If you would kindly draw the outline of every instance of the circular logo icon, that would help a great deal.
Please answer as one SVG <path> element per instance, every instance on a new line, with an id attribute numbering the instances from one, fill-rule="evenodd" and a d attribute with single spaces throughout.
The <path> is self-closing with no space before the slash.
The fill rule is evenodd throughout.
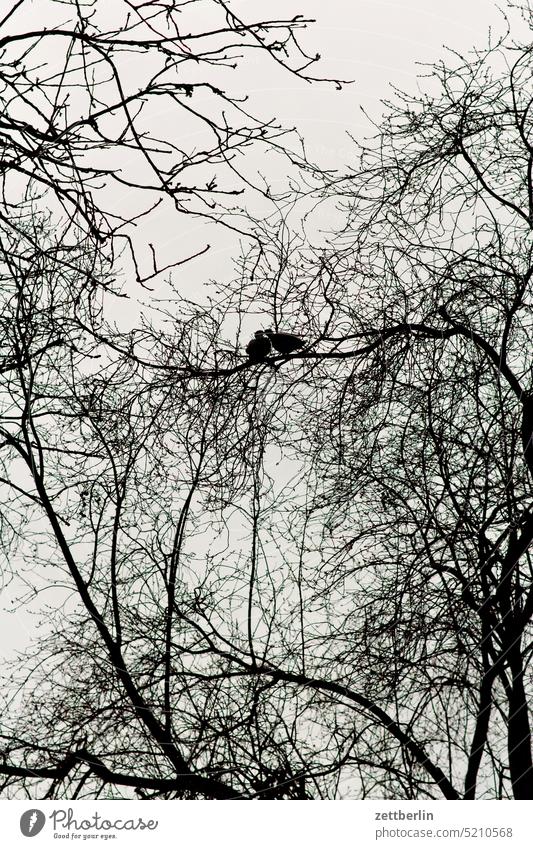
<path id="1" fill-rule="evenodd" d="M 20 819 L 20 829 L 23 835 L 27 837 L 33 837 L 40 833 L 45 824 L 46 818 L 44 813 L 38 809 L 30 809 L 23 813 Z"/>

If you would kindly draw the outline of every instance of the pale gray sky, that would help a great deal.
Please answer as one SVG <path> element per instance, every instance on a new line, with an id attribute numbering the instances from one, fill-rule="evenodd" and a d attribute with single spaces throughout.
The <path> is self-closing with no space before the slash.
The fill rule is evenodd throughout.
<path id="1" fill-rule="evenodd" d="M 350 0 L 272 0 L 267 4 L 258 0 L 242 0 L 236 4 L 248 20 L 262 14 L 265 18 L 288 17 L 298 13 L 318 19 L 302 36 L 304 45 L 312 52 L 320 52 L 324 59 L 320 69 L 325 76 L 354 79 L 355 83 L 338 92 L 332 86 L 320 85 L 310 86 L 285 73 L 264 75 L 261 62 L 239 78 L 239 82 L 252 97 L 257 113 L 267 118 L 274 115 L 288 125 L 295 125 L 306 140 L 310 156 L 316 156 L 327 166 L 343 165 L 349 155 L 349 142 L 345 134 L 347 130 L 359 138 L 368 130 L 360 113 L 360 105 L 377 118 L 381 112 L 380 100 L 389 95 L 391 81 L 409 91 L 416 86 L 417 62 L 432 62 L 444 55 L 444 44 L 460 51 L 467 51 L 474 43 L 484 45 L 491 24 L 499 31 L 502 25 L 496 2 L 490 0 L 448 0 L 445 7 L 441 0 Z M 214 248 L 204 260 L 180 271 L 180 281 L 189 294 L 203 281 L 216 274 L 231 276 L 231 257 L 237 253 L 237 243 L 222 232 L 214 243 Z M 167 241 L 169 252 L 186 251 L 192 243 L 205 241 L 205 225 L 200 220 L 186 219 L 177 233 L 175 220 L 158 220 L 151 236 L 163 251 Z M 21 647 L 27 643 L 31 623 L 27 613 L 0 614 L 0 637 L 4 646 Z M 12 586 L 6 596 L 15 596 L 21 588 Z"/>
<path id="2" fill-rule="evenodd" d="M 485 46 L 490 26 L 498 33 L 504 28 L 502 16 L 494 0 L 418 0 L 277 0 L 266 4 L 260 0 L 240 0 L 231 4 L 245 19 L 290 18 L 297 14 L 317 20 L 302 33 L 301 42 L 310 54 L 320 53 L 323 61 L 315 67 L 318 76 L 355 80 L 340 91 L 327 84 L 310 85 L 283 71 L 276 72 L 271 63 L 246 58 L 245 73 L 233 79 L 234 92 L 243 83 L 257 114 L 265 118 L 276 117 L 287 126 L 295 126 L 305 139 L 308 156 L 326 167 L 340 167 L 349 161 L 353 146 L 346 132 L 359 139 L 372 132 L 359 107 L 378 120 L 383 112 L 381 100 L 391 96 L 391 83 L 410 92 L 418 85 L 417 75 L 424 71 L 416 63 L 431 63 L 447 55 L 446 46 L 460 52 L 467 52 L 474 46 Z M 179 285 L 200 295 L 202 283 L 215 275 L 220 279 L 232 273 L 231 259 L 238 251 L 238 245 L 226 232 L 210 233 L 211 251 L 205 257 L 178 272 Z M 168 262 L 176 251 L 178 243 L 176 229 L 168 230 L 162 216 L 153 232 L 163 254 L 168 249 Z M 189 219 L 183 222 L 182 244 L 201 246 L 206 240 L 206 225 L 199 220 Z M 267 157 L 261 156 L 256 167 L 273 178 L 274 188 L 284 188 L 286 175 L 271 169 Z M 257 318 L 250 316 L 250 325 L 243 327 L 245 337 L 256 329 Z"/>
<path id="3" fill-rule="evenodd" d="M 303 38 L 304 43 L 323 56 L 322 71 L 324 75 L 355 80 L 354 84 L 337 93 L 324 86 L 309 86 L 286 78 L 282 89 L 269 85 L 267 80 L 258 81 L 256 88 L 264 94 L 266 108 L 271 100 L 279 117 L 295 123 L 306 136 L 310 145 L 333 152 L 346 144 L 343 136 L 347 128 L 356 136 L 367 129 L 360 115 L 360 105 L 377 116 L 381 113 L 380 100 L 390 94 L 390 82 L 411 91 L 416 85 L 417 62 L 432 62 L 445 55 L 444 44 L 458 51 L 467 51 L 475 44 L 484 44 L 490 25 L 501 30 L 502 18 L 496 3 L 490 0 L 406 0 L 295 0 L 275 0 L 267 5 L 269 16 L 300 14 L 317 19 Z M 254 0 L 244 0 L 239 5 L 251 14 L 251 10 L 262 5 Z"/>

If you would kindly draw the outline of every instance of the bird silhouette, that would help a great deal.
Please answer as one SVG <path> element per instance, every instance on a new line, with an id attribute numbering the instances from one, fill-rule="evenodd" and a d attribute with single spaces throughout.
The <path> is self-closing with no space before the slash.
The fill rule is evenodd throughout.
<path id="1" fill-rule="evenodd" d="M 296 335 L 282 332 L 275 332 L 270 329 L 264 331 L 274 348 L 280 353 L 285 354 L 289 354 L 299 349 L 304 347 L 305 344 L 303 339 Z"/>
<path id="2" fill-rule="evenodd" d="M 261 330 L 255 332 L 254 337 L 246 346 L 246 352 L 250 363 L 261 363 L 271 351 L 271 344 L 269 339 Z"/>

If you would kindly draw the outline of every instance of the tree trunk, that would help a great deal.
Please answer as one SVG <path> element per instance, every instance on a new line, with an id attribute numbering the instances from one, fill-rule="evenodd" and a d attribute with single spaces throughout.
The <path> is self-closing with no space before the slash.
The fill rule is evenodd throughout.
<path id="1" fill-rule="evenodd" d="M 533 799 L 533 766 L 531 748 L 531 733 L 526 696 L 523 679 L 524 674 L 522 657 L 519 639 L 507 654 L 512 677 L 512 687 L 509 700 L 508 735 L 508 747 L 509 765 L 514 799 Z"/>
<path id="2" fill-rule="evenodd" d="M 480 688 L 476 726 L 472 742 L 465 782 L 464 799 L 475 799 L 476 785 L 479 768 L 488 736 L 492 702 L 492 691 L 495 674 L 494 668 L 491 668 L 489 659 L 485 655 L 484 660 L 485 669 Z"/>

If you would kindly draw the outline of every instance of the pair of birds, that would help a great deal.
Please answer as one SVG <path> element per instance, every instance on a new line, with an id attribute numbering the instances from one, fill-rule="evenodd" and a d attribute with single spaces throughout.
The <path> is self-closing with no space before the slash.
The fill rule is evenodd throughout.
<path id="1" fill-rule="evenodd" d="M 257 363 L 261 362 L 271 353 L 272 347 L 281 354 L 288 354 L 292 353 L 300 348 L 304 347 L 304 341 L 296 335 L 288 333 L 278 332 L 271 330 L 260 330 L 255 332 L 254 337 L 246 347 L 246 352 L 251 363 Z"/>

